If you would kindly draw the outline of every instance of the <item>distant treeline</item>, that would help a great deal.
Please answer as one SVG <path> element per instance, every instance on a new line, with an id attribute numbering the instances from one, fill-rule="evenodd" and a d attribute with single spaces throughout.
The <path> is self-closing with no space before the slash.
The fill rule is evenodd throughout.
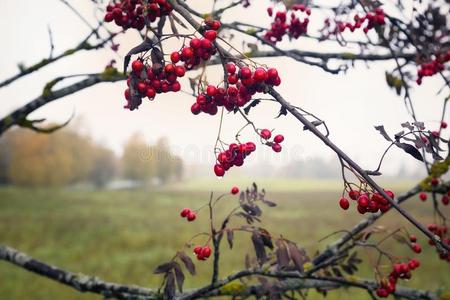
<path id="1" fill-rule="evenodd" d="M 176 180 L 182 178 L 183 168 L 183 162 L 179 157 L 172 155 L 166 140 L 161 138 L 155 145 L 149 145 L 141 135 L 135 134 L 126 142 L 122 156 L 118 157 L 112 150 L 73 129 L 66 128 L 51 134 L 40 134 L 29 130 L 21 129 L 12 130 L 4 134 L 0 139 L 0 183 L 30 186 L 59 186 L 83 183 L 90 183 L 100 187 L 105 185 L 114 179 L 120 179 L 131 180 L 140 184 L 153 183 L 163 184 L 171 180 Z"/>

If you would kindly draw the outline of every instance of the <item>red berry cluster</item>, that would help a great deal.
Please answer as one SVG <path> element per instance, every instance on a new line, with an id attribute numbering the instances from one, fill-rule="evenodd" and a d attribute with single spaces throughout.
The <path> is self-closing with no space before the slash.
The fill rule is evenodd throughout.
<path id="1" fill-rule="evenodd" d="M 391 206 L 389 202 L 380 194 L 376 192 L 374 193 L 364 192 L 353 190 L 349 190 L 348 197 L 353 200 L 357 201 L 357 209 L 359 213 L 363 214 L 368 212 L 375 213 L 379 211 L 383 213 L 389 210 Z M 346 197 L 340 197 L 339 204 L 342 209 L 346 210 L 349 208 L 350 204 Z M 384 190 L 389 197 L 394 198 L 394 193 L 389 190 Z"/>
<path id="2" fill-rule="evenodd" d="M 177 63 L 180 61 L 184 62 L 184 67 L 188 70 L 190 70 L 197 66 L 203 61 L 208 61 L 217 51 L 217 50 L 213 43 L 217 36 L 217 30 L 220 28 L 221 24 L 218 20 L 205 20 L 203 28 L 203 38 L 192 38 L 189 43 L 189 46 L 186 45 L 179 51 L 171 53 L 170 58 L 173 63 Z"/>
<path id="3" fill-rule="evenodd" d="M 127 103 L 124 108 L 132 110 L 136 109 L 142 102 L 142 98 L 147 97 L 152 101 L 157 94 L 171 92 L 177 92 L 181 90 L 181 85 L 177 79 L 185 75 L 185 68 L 182 66 L 177 66 L 173 64 L 168 64 L 158 69 L 151 66 L 147 66 L 140 60 L 136 60 L 132 62 L 132 71 L 129 76 L 127 82 L 128 87 L 125 91 L 124 95 Z"/>
<path id="4" fill-rule="evenodd" d="M 121 27 L 125 30 L 129 28 L 134 28 L 141 31 L 145 26 L 147 21 L 152 22 L 156 21 L 158 17 L 169 15 L 173 9 L 171 5 L 165 0 L 120 0 L 109 4 L 106 9 L 107 11 L 104 17 L 105 22 L 110 22 L 114 21 L 116 25 Z"/>
<path id="5" fill-rule="evenodd" d="M 332 30 L 329 29 L 331 25 L 330 19 L 325 19 L 325 26 L 321 31 L 329 30 L 328 31 L 333 34 L 342 33 L 348 28 L 352 32 L 356 31 L 355 30 L 363 27 L 364 34 L 376 26 L 385 25 L 385 15 L 383 9 L 377 7 L 373 12 L 369 12 L 363 16 L 355 15 L 353 19 L 353 22 L 335 21 L 336 27 Z M 364 23 L 367 21 L 366 25 Z"/>
<path id="6" fill-rule="evenodd" d="M 396 286 L 398 279 L 410 279 L 412 276 L 411 271 L 416 269 L 420 266 L 420 262 L 416 259 L 412 259 L 405 263 L 398 263 L 394 264 L 391 272 L 387 280 L 382 280 L 379 286 L 376 291 L 377 296 L 383 298 L 387 297 L 394 292 L 395 292 Z"/>
<path id="7" fill-rule="evenodd" d="M 227 78 L 227 88 L 219 87 L 212 85 L 208 85 L 203 93 L 197 96 L 196 102 L 191 107 L 191 112 L 196 115 L 202 112 L 214 115 L 218 112 L 218 107 L 224 106 L 229 112 L 246 104 L 251 100 L 252 96 L 258 92 L 265 92 L 267 86 L 278 86 L 281 82 L 278 72 L 275 68 L 266 69 L 261 66 L 253 70 L 246 66 L 239 68 L 238 72 L 235 63 L 230 62 L 226 64 Z"/>
<path id="8" fill-rule="evenodd" d="M 243 144 L 237 144 L 233 143 L 229 145 L 229 149 L 219 153 L 217 157 L 217 162 L 214 167 L 214 171 L 216 176 L 220 177 L 224 176 L 225 172 L 229 170 L 231 167 L 235 166 L 239 167 L 243 165 L 245 158 L 250 154 L 255 151 L 256 145 L 252 142 L 248 142 Z"/>
<path id="9" fill-rule="evenodd" d="M 448 235 L 448 227 L 445 225 L 440 226 L 436 224 L 429 224 L 428 226 L 428 230 L 429 230 L 435 235 L 439 237 L 442 241 L 442 243 L 450 246 L 450 238 Z M 447 253 L 447 255 L 442 254 L 444 253 L 439 253 L 439 257 L 443 260 L 445 260 L 450 263 L 450 253 Z M 435 243 L 430 239 L 428 242 L 430 246 L 435 246 Z"/>
<path id="10" fill-rule="evenodd" d="M 284 136 L 280 134 L 279 134 L 274 137 L 273 141 L 267 141 L 266 144 L 267 145 L 272 147 L 273 151 L 278 152 L 276 153 L 281 152 L 282 148 L 282 146 L 280 145 L 284 140 Z M 260 137 L 265 140 L 269 140 L 271 138 L 272 134 L 272 132 L 268 129 L 262 129 L 260 132 Z"/>
<path id="11" fill-rule="evenodd" d="M 186 218 L 190 222 L 194 221 L 196 218 L 196 213 L 188 208 L 184 208 L 181 212 L 180 215 L 181 217 Z"/>
<path id="12" fill-rule="evenodd" d="M 296 39 L 307 32 L 307 28 L 309 23 L 309 18 L 306 16 L 302 22 L 297 15 L 297 11 L 304 13 L 308 16 L 312 15 L 311 14 L 311 9 L 302 4 L 294 4 L 290 9 L 290 14 L 289 23 L 287 15 L 289 11 L 280 11 L 276 13 L 270 29 L 264 34 L 264 39 L 269 42 L 275 44 L 283 39 L 283 38 L 287 33 L 290 38 Z M 272 17 L 273 15 L 273 8 L 269 7 L 267 10 L 269 16 Z"/>
<path id="13" fill-rule="evenodd" d="M 197 245 L 199 246 L 194 247 L 194 253 L 197 257 L 198 260 L 205 260 L 210 257 L 210 256 L 212 252 L 211 248 L 208 246 L 203 246 Z"/>
<path id="14" fill-rule="evenodd" d="M 415 82 L 419 85 L 421 85 L 423 77 L 433 76 L 434 75 L 439 72 L 443 71 L 445 68 L 444 64 L 449 61 L 450 61 L 450 50 L 443 54 L 439 54 L 435 56 L 437 57 L 429 62 L 421 64 L 419 69 L 418 72 L 418 77 Z"/>

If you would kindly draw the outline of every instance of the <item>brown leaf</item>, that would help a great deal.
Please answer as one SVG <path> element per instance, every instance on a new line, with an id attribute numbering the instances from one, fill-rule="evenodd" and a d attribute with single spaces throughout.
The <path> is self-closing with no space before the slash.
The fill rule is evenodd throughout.
<path id="1" fill-rule="evenodd" d="M 277 247 L 275 252 L 279 269 L 282 269 L 288 267 L 290 260 L 288 251 L 285 245 L 282 240 L 277 240 L 276 243 L 276 247 Z"/>
<path id="2" fill-rule="evenodd" d="M 182 290 L 185 277 L 183 272 L 179 264 L 177 263 L 176 262 L 174 269 L 175 273 L 175 277 L 179 291 L 182 293 Z"/>
<path id="3" fill-rule="evenodd" d="M 260 265 L 264 264 L 267 260 L 267 255 L 265 250 L 264 243 L 260 234 L 256 231 L 254 231 L 251 237 L 252 241 L 255 251 L 257 259 Z"/>
<path id="4" fill-rule="evenodd" d="M 305 262 L 305 258 L 303 253 L 299 249 L 295 243 L 288 241 L 287 243 L 291 259 L 296 267 L 298 271 L 302 272 L 304 271 L 303 266 Z"/>
<path id="5" fill-rule="evenodd" d="M 230 249 L 234 248 L 233 247 L 233 240 L 234 234 L 233 230 L 227 229 L 227 239 Z"/>
<path id="6" fill-rule="evenodd" d="M 154 274 L 168 273 L 166 272 L 168 272 L 174 267 L 175 263 L 174 261 L 169 261 L 171 262 L 164 263 L 156 267 L 155 271 L 154 269 Z"/>
<path id="7" fill-rule="evenodd" d="M 175 295 L 175 277 L 173 272 L 169 272 L 167 276 L 166 283 L 164 290 L 164 294 L 166 299 L 173 299 Z"/>
<path id="8" fill-rule="evenodd" d="M 178 255 L 181 260 L 188 271 L 191 275 L 195 275 L 196 273 L 195 266 L 192 260 L 185 252 L 181 251 L 177 253 L 179 254 Z"/>

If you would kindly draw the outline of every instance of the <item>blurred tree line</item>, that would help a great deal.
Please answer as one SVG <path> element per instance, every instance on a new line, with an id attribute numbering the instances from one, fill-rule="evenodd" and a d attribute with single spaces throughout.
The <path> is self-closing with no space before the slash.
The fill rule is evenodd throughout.
<path id="1" fill-rule="evenodd" d="M 91 183 L 98 187 L 103 187 L 114 179 L 120 179 L 131 180 L 140 184 L 156 183 L 163 184 L 171 180 L 181 180 L 183 169 L 183 163 L 181 159 L 171 153 L 166 139 L 161 139 L 154 145 L 149 145 L 141 135 L 135 134 L 126 142 L 122 156 L 118 157 L 112 150 L 73 129 L 66 128 L 51 134 L 40 134 L 29 130 L 21 129 L 12 130 L 4 134 L 0 139 L 0 184 L 11 184 L 27 186 L 60 186 L 81 183 Z"/>

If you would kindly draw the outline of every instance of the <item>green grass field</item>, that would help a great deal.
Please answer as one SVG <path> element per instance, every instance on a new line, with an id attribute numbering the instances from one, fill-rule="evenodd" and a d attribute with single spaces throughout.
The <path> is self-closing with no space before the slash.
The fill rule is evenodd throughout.
<path id="1" fill-rule="evenodd" d="M 194 234 L 207 229 L 208 220 L 204 210 L 195 223 L 188 223 L 177 215 L 183 207 L 198 207 L 207 202 L 211 186 L 225 192 L 232 185 L 231 181 L 199 180 L 172 185 L 162 189 L 111 190 L 103 191 L 72 189 L 24 189 L 13 187 L 0 187 L 0 243 L 14 247 L 46 262 L 57 265 L 72 271 L 95 275 L 105 280 L 123 283 L 133 283 L 150 287 L 158 287 L 161 278 L 152 274 L 152 270 L 161 262 L 169 259 Z M 264 208 L 262 227 L 266 228 L 274 235 L 281 235 L 296 241 L 310 253 L 322 248 L 334 238 L 318 243 L 319 239 L 334 231 L 349 228 L 360 220 L 361 216 L 352 209 L 345 212 L 339 209 L 336 203 L 340 193 L 339 183 L 322 181 L 262 180 L 260 186 L 268 190 L 268 198 L 278 203 L 276 208 Z M 102 299 L 92 294 L 81 294 L 69 288 L 29 273 L 5 262 L 0 262 L 0 299 Z M 422 288 L 450 290 L 450 264 L 441 262 L 432 249 L 425 245 L 426 240 L 420 238 L 425 250 L 419 256 L 423 266 L 414 273 L 413 280 L 404 284 Z M 249 235 L 238 232 L 233 250 L 224 247 L 221 275 L 243 268 L 245 253 L 252 253 Z M 208 283 L 211 269 L 211 261 L 196 264 L 199 271 L 196 277 L 187 276 L 186 287 L 200 286 Z M 420 203 L 416 198 L 406 205 L 420 221 L 427 222 L 432 221 L 432 213 L 429 204 Z M 369 299 L 368 295 L 354 290 L 331 292 L 327 299 Z M 412 228 L 392 211 L 379 225 Z M 358 275 L 371 276 L 370 262 L 376 255 L 368 250 L 360 250 L 360 257 L 368 258 Z M 406 247 L 390 241 L 385 246 L 398 256 L 411 256 L 412 252 Z M 217 206 L 218 216 L 224 215 L 226 211 L 236 205 L 237 198 L 230 196 Z M 402 183 L 394 186 L 396 192 L 403 190 L 410 184 Z M 249 180 L 239 179 L 241 187 L 251 184 Z M 322 299 L 319 295 L 313 294 L 311 299 Z"/>

